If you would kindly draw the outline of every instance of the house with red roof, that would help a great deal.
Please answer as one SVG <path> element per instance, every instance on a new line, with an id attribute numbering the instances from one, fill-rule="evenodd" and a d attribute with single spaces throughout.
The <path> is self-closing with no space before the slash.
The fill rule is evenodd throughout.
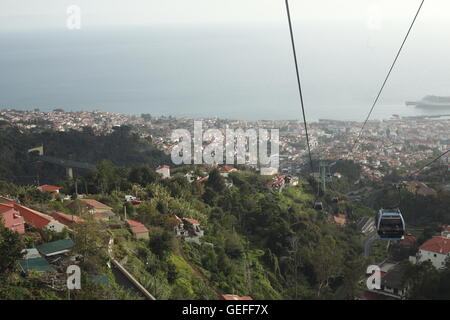
<path id="1" fill-rule="evenodd" d="M 24 219 L 27 224 L 39 230 L 46 230 L 44 229 L 51 230 L 57 232 L 61 232 L 65 229 L 65 225 L 59 222 L 52 217 L 48 215 L 24 206 L 14 203 L 14 207 Z"/>
<path id="2" fill-rule="evenodd" d="M 149 238 L 149 230 L 141 223 L 137 221 L 128 219 L 127 221 L 126 219 L 127 224 L 135 239 L 139 240 L 141 239 L 148 240 Z"/>
<path id="3" fill-rule="evenodd" d="M 347 224 L 348 220 L 347 216 L 344 214 L 339 214 L 334 216 L 333 216 L 329 219 L 330 223 L 336 224 L 340 226 L 345 226 Z"/>
<path id="4" fill-rule="evenodd" d="M 219 169 L 220 175 L 224 177 L 228 177 L 229 173 L 238 171 L 237 169 L 233 167 L 228 165 L 224 165 Z"/>
<path id="5" fill-rule="evenodd" d="M 285 176 L 280 175 L 276 175 L 278 176 L 275 176 L 270 180 L 266 182 L 267 186 L 273 190 L 274 191 L 276 191 L 281 192 L 286 183 Z"/>
<path id="6" fill-rule="evenodd" d="M 57 232 L 61 232 L 64 230 L 65 226 L 54 219 L 50 216 L 46 214 L 40 212 L 24 206 L 17 203 L 13 200 L 5 197 L 0 196 L 0 204 L 8 204 L 12 205 L 14 209 L 24 220 L 27 224 L 39 230 L 46 230 L 44 229 L 51 230 Z"/>
<path id="7" fill-rule="evenodd" d="M 278 169 L 270 167 L 266 168 L 260 168 L 260 175 L 268 175 L 266 176 L 274 175 L 278 174 Z"/>
<path id="8" fill-rule="evenodd" d="M 54 211 L 49 214 L 52 217 L 59 222 L 63 224 L 68 227 L 70 227 L 76 224 L 83 223 L 87 221 L 78 216 L 74 215 L 72 215 L 61 212 Z"/>
<path id="9" fill-rule="evenodd" d="M 170 178 L 170 167 L 166 165 L 165 165 L 158 167 L 156 170 L 157 173 L 160 174 L 163 179 L 168 178 Z"/>
<path id="10" fill-rule="evenodd" d="M 42 192 L 51 192 L 53 194 L 58 194 L 62 187 L 55 186 L 45 184 L 47 185 L 42 185 L 36 188 Z"/>
<path id="11" fill-rule="evenodd" d="M 96 200 L 92 199 L 78 199 L 67 205 L 67 209 L 68 208 L 77 213 L 87 213 L 91 214 L 95 218 L 101 220 L 110 220 L 115 217 L 115 213 L 112 212 L 112 208 Z"/>
<path id="12" fill-rule="evenodd" d="M 184 229 L 184 225 L 183 220 L 176 215 L 175 215 L 172 217 L 174 225 L 174 230 L 177 236 L 184 238 L 185 237 L 189 236 L 189 235 L 188 231 Z"/>
<path id="13" fill-rule="evenodd" d="M 13 204 L 9 203 L 0 203 L 0 220 L 4 225 L 5 227 L 20 234 L 20 235 L 25 234 L 25 221 L 18 211 L 16 211 Z"/>
<path id="14" fill-rule="evenodd" d="M 416 261 L 419 262 L 430 261 L 436 269 L 441 269 L 445 268 L 446 259 L 450 256 L 450 238 L 439 236 L 435 236 L 427 241 L 419 247 L 418 252 L 416 256 Z"/>
<path id="15" fill-rule="evenodd" d="M 8 204 L 13 205 L 15 211 L 17 211 L 27 224 L 39 230 L 43 230 L 45 229 L 52 230 L 56 232 L 60 232 L 64 230 L 65 226 L 54 219 L 48 215 L 16 203 L 14 200 L 6 198 L 7 197 L 0 196 L 0 204 Z"/>
<path id="16" fill-rule="evenodd" d="M 187 242 L 194 242 L 200 244 L 200 238 L 204 236 L 204 232 L 202 229 L 199 221 L 191 218 L 184 218 L 180 219 L 178 216 L 174 215 L 173 218 L 175 226 L 174 229 L 178 237 L 179 236 Z"/>

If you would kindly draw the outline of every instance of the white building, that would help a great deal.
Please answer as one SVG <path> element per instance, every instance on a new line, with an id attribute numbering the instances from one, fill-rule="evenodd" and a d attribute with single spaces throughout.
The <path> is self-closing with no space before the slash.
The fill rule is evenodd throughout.
<path id="1" fill-rule="evenodd" d="M 275 168 L 270 167 L 268 168 L 260 168 L 260 174 L 263 175 L 273 175 L 278 174 L 278 170 Z"/>
<path id="2" fill-rule="evenodd" d="M 381 272 L 381 289 L 375 291 L 384 295 L 399 299 L 405 299 L 407 295 L 408 285 L 405 280 L 405 276 L 406 264 L 395 264 L 387 263 L 380 266 Z"/>
<path id="3" fill-rule="evenodd" d="M 52 220 L 47 224 L 45 228 L 49 230 L 54 231 L 58 233 L 62 232 L 66 226 L 62 224 L 55 220 Z"/>
<path id="4" fill-rule="evenodd" d="M 170 178 L 170 167 L 166 165 L 162 166 L 161 166 L 156 169 L 156 172 L 161 175 L 163 179 L 168 178 Z"/>
<path id="5" fill-rule="evenodd" d="M 135 200 L 137 200 L 137 198 L 131 195 L 125 195 L 125 200 L 128 202 Z"/>
<path id="6" fill-rule="evenodd" d="M 175 225 L 174 229 L 177 235 L 184 239 L 184 241 L 189 242 L 193 242 L 201 244 L 200 239 L 204 236 L 204 232 L 200 226 L 200 222 L 194 219 L 189 218 L 185 218 L 181 219 L 178 216 L 174 215 Z M 193 227 L 190 229 L 186 228 L 186 222 L 190 224 Z"/>
<path id="7" fill-rule="evenodd" d="M 228 177 L 229 173 L 239 171 L 236 168 L 226 165 L 224 166 L 219 169 L 220 173 L 220 175 L 224 177 Z"/>
<path id="8" fill-rule="evenodd" d="M 419 248 L 416 258 L 417 262 L 420 263 L 426 261 L 430 261 L 436 269 L 440 269 L 445 268 L 446 259 L 450 256 L 450 237 L 439 236 L 435 236 L 424 243 Z"/>

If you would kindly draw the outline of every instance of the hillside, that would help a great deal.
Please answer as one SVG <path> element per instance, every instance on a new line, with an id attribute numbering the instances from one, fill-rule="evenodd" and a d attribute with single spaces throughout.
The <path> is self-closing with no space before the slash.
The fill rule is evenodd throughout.
<path id="1" fill-rule="evenodd" d="M 102 159 L 107 159 L 116 165 L 128 167 L 138 164 L 145 163 L 152 167 L 167 163 L 170 158 L 154 147 L 150 139 L 142 139 L 132 132 L 129 127 L 117 127 L 110 135 L 95 135 L 89 128 L 81 132 L 72 130 L 67 132 L 45 131 L 21 131 L 14 127 L 0 130 L 0 178 L 21 185 L 36 184 L 39 176 L 39 184 L 54 184 L 65 177 L 66 173 L 63 167 L 41 161 L 36 156 L 26 153 L 28 149 L 44 145 L 44 155 L 61 159 L 88 163 L 94 165 L 98 164 Z M 85 169 L 74 169 L 74 175 L 83 175 L 87 173 Z"/>
<path id="2" fill-rule="evenodd" d="M 339 288 L 345 287 L 346 296 L 353 297 L 358 291 L 358 282 L 363 273 L 364 261 L 361 255 L 361 238 L 351 218 L 346 227 L 329 223 L 329 213 L 314 210 L 315 193 L 307 181 L 301 181 L 297 186 L 287 186 L 280 192 L 272 190 L 266 182 L 270 178 L 260 176 L 254 173 L 240 171 L 231 173 L 227 178 L 222 176 L 214 168 L 205 182 L 190 182 L 181 174 L 162 180 L 152 175 L 147 180 L 138 174 L 150 169 L 140 166 L 127 171 L 126 181 L 135 180 L 120 191 L 114 188 L 88 195 L 111 207 L 116 216 L 112 221 L 96 222 L 88 215 L 81 213 L 89 222 L 86 228 L 77 229 L 70 237 L 74 239 L 78 254 L 83 246 L 80 239 L 91 238 L 93 244 L 101 232 L 110 232 L 114 238 L 114 255 L 158 299 L 218 299 L 219 294 L 236 294 L 259 299 L 332 299 Z M 80 215 L 66 206 L 71 202 L 52 201 L 39 199 L 31 189 L 16 188 L 16 194 L 23 202 L 44 212 L 58 211 Z M 149 240 L 135 240 L 124 224 L 124 207 L 126 207 L 127 217 L 140 222 L 149 230 Z M 103 263 L 105 254 L 98 250 L 82 263 L 83 268 L 98 273 L 110 273 Z M 123 179 L 121 169 L 109 164 L 110 170 L 99 170 L 86 176 L 87 184 L 95 184 L 90 179 L 103 179 L 106 174 L 111 182 Z M 320 198 L 331 211 L 359 212 L 352 204 L 339 207 L 326 198 Z M 178 225 L 176 217 L 183 220 L 190 242 L 175 234 L 174 227 Z M 43 241 L 42 237 L 31 238 L 27 235 L 16 242 L 22 246 L 33 246 Z M 125 194 L 136 194 L 142 201 L 134 206 L 123 200 Z M 73 298 L 84 296 L 97 298 L 98 290 L 91 293 L 80 293 Z M 5 280 L 12 292 L 18 290 L 10 278 Z M 1 192 L 14 189 L 11 185 L 3 184 Z M 59 293 L 46 292 L 41 298 L 53 296 Z M 124 296 L 118 288 L 114 296 Z"/>

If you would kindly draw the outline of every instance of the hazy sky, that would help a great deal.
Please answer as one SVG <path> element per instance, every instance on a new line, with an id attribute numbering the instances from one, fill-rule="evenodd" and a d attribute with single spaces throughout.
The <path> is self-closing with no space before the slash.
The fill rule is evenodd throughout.
<path id="1" fill-rule="evenodd" d="M 82 11 L 82 27 L 140 25 L 192 23 L 199 24 L 218 23 L 223 24 L 250 23 L 285 23 L 286 19 L 285 15 L 284 0 L 38 0 L 0 0 L 0 30 L 5 31 L 17 29 L 54 28 L 65 28 L 67 16 L 66 11 L 70 5 L 78 5 Z M 390 20 L 399 22 L 411 19 L 421 0 L 291 0 L 292 13 L 295 20 L 300 21 L 343 21 L 347 20 L 360 21 L 362 26 L 375 30 L 383 28 L 383 23 Z M 448 17 L 450 10 L 450 0 L 427 0 L 420 16 L 421 23 L 432 24 L 437 22 L 450 29 L 450 21 Z"/>
<path id="2" fill-rule="evenodd" d="M 0 0 L 0 71 L 0 106 L 23 108 L 103 108 L 107 110 L 136 112 L 151 105 L 153 110 L 176 115 L 185 109 L 194 114 L 212 114 L 230 109 L 233 117 L 246 117 L 243 111 L 253 116 L 255 107 L 262 116 L 262 108 L 267 107 L 265 117 L 273 117 L 273 106 L 280 106 L 280 117 L 289 118 L 298 116 L 298 96 L 284 0 Z M 290 0 L 306 102 L 309 116 L 313 118 L 328 117 L 339 112 L 362 120 L 379 88 L 421 0 Z M 450 53 L 450 0 L 426 0 L 420 15 L 397 63 L 375 111 L 384 115 L 404 112 L 391 109 L 392 105 L 404 107 L 404 101 L 419 99 L 428 94 L 449 95 Z M 67 32 L 67 8 L 77 4 L 81 10 L 82 31 Z M 341 105 L 343 110 L 332 111 Z M 130 29 L 124 26 L 140 27 Z"/>

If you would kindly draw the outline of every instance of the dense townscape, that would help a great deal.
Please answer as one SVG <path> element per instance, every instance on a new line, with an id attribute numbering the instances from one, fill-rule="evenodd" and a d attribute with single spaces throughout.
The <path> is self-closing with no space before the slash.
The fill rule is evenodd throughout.
<path id="1" fill-rule="evenodd" d="M 380 180 L 392 171 L 412 167 L 416 164 L 450 148 L 450 139 L 448 132 L 450 116 L 418 117 L 401 118 L 394 115 L 392 119 L 380 121 L 369 121 L 357 148 L 352 153 L 351 148 L 361 128 L 361 123 L 357 122 L 327 120 L 311 123 L 309 129 L 312 152 L 320 155 L 323 159 L 336 160 L 352 160 L 362 166 L 362 177 L 372 180 Z M 276 121 L 257 121 L 253 122 L 222 119 L 197 119 L 166 117 L 154 117 L 148 114 L 134 115 L 95 111 L 65 112 L 59 108 L 51 112 L 31 111 L 21 111 L 8 109 L 0 111 L 1 126 L 13 125 L 25 129 L 49 129 L 57 131 L 80 130 L 88 126 L 98 135 L 110 134 L 115 126 L 130 125 L 143 137 L 151 137 L 154 145 L 169 155 L 175 142 L 171 137 L 173 130 L 181 128 L 193 130 L 194 120 L 201 120 L 205 129 L 211 128 L 218 129 L 225 133 L 225 129 L 278 129 L 280 138 L 280 170 L 285 173 L 298 173 L 306 158 L 306 151 L 304 129 L 300 123 L 294 120 Z M 450 164 L 448 156 L 441 160 Z"/>

